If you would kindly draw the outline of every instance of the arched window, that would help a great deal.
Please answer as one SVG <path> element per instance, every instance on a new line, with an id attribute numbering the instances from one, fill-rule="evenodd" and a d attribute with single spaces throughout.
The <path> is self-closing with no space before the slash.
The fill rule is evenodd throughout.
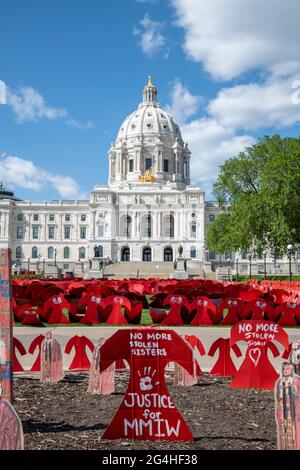
<path id="1" fill-rule="evenodd" d="M 53 247 L 49 247 L 48 250 L 48 259 L 53 259 L 54 257 L 54 249 Z"/>
<path id="2" fill-rule="evenodd" d="M 65 247 L 64 250 L 64 259 L 69 259 L 70 257 L 70 251 L 69 247 Z"/>
<path id="3" fill-rule="evenodd" d="M 151 248 L 147 247 L 143 249 L 143 261 L 147 262 L 151 262 L 152 259 Z"/>
<path id="4" fill-rule="evenodd" d="M 99 245 L 98 247 L 99 251 L 99 256 L 101 259 L 104 255 L 104 253 L 103 246 Z"/>
<path id="5" fill-rule="evenodd" d="M 85 259 L 86 255 L 86 251 L 84 247 L 80 247 L 79 250 L 79 259 Z"/>
<path id="6" fill-rule="evenodd" d="M 192 246 L 190 250 L 190 257 L 192 258 L 196 258 L 196 247 Z"/>
<path id="7" fill-rule="evenodd" d="M 21 259 L 22 257 L 22 249 L 21 247 L 17 247 L 16 250 L 16 259 Z"/>
<path id="8" fill-rule="evenodd" d="M 173 261 L 173 251 L 171 247 L 168 247 L 164 249 L 164 261 L 167 262 Z"/>
<path id="9" fill-rule="evenodd" d="M 121 260 L 124 261 L 130 261 L 130 249 L 128 247 L 124 247 L 122 250 L 121 256 Z"/>
<path id="10" fill-rule="evenodd" d="M 34 259 L 38 258 L 38 251 L 37 247 L 33 247 L 32 250 L 32 258 Z"/>

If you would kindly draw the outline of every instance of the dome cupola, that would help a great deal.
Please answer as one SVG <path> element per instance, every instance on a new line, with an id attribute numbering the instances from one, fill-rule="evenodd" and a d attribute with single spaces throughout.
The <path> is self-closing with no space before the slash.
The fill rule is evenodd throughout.
<path id="1" fill-rule="evenodd" d="M 168 184 L 175 187 L 184 187 L 190 182 L 189 175 L 189 162 L 190 154 L 185 151 L 185 147 L 179 127 L 171 115 L 159 105 L 157 98 L 158 92 L 152 81 L 152 77 L 148 75 L 148 81 L 143 91 L 143 100 L 136 110 L 125 119 L 120 128 L 115 142 L 109 151 L 109 185 L 113 187 L 121 187 L 129 183 L 139 185 L 148 182 L 152 184 Z"/>

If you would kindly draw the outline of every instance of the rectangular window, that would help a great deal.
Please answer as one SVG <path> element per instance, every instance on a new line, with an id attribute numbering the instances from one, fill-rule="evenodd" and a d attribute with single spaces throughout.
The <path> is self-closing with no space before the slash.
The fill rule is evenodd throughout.
<path id="1" fill-rule="evenodd" d="M 104 235 L 104 227 L 103 225 L 99 225 L 98 228 L 98 237 L 103 237 Z"/>
<path id="2" fill-rule="evenodd" d="M 17 219 L 18 221 L 22 222 L 23 220 L 23 214 L 18 214 Z"/>
<path id="3" fill-rule="evenodd" d="M 134 170 L 134 162 L 131 158 L 131 160 L 129 160 L 129 172 L 133 172 Z"/>
<path id="4" fill-rule="evenodd" d="M 33 216 L 33 220 L 36 221 L 40 220 L 39 219 L 39 215 L 38 214 L 34 214 Z"/>
<path id="5" fill-rule="evenodd" d="M 65 221 L 69 222 L 71 219 L 71 215 L 69 214 L 65 214 Z"/>
<path id="6" fill-rule="evenodd" d="M 39 227 L 32 227 L 32 238 L 34 239 L 38 239 L 39 237 Z"/>
<path id="7" fill-rule="evenodd" d="M 215 252 L 210 251 L 209 254 L 209 260 L 215 260 L 216 256 Z"/>
<path id="8" fill-rule="evenodd" d="M 55 219 L 55 218 L 54 214 L 50 214 L 49 217 L 49 221 L 53 222 Z"/>
<path id="9" fill-rule="evenodd" d="M 64 229 L 64 238 L 66 239 L 70 239 L 71 237 L 71 227 L 69 226 L 65 226 Z"/>
<path id="10" fill-rule="evenodd" d="M 232 253 L 231 252 L 227 252 L 224 254 L 225 260 L 229 260 L 227 259 L 231 260 L 232 258 Z"/>
<path id="11" fill-rule="evenodd" d="M 192 224 L 191 227 L 191 237 L 193 238 L 197 237 L 196 236 L 197 227 L 196 224 Z"/>
<path id="12" fill-rule="evenodd" d="M 297 249 L 296 257 L 299 261 L 300 257 L 300 249 Z"/>
<path id="13" fill-rule="evenodd" d="M 81 216 L 81 221 L 84 222 L 86 221 L 86 216 L 87 215 L 83 214 Z"/>
<path id="14" fill-rule="evenodd" d="M 69 268 L 69 264 L 64 264 L 63 267 L 64 270 L 68 270 Z"/>
<path id="15" fill-rule="evenodd" d="M 82 239 L 86 239 L 86 227 L 81 227 L 80 230 L 80 238 Z"/>
<path id="16" fill-rule="evenodd" d="M 18 239 L 22 239 L 23 237 L 23 227 L 17 227 L 17 237 Z"/>
<path id="17" fill-rule="evenodd" d="M 50 239 L 54 239 L 55 237 L 55 227 L 50 226 L 49 228 L 48 226 L 48 238 Z"/>
<path id="18" fill-rule="evenodd" d="M 164 159 L 164 172 L 168 173 L 169 171 L 169 161 L 168 159 Z"/>
<path id="19" fill-rule="evenodd" d="M 209 223 L 211 223 L 215 221 L 215 215 L 211 214 L 209 216 Z"/>
<path id="20" fill-rule="evenodd" d="M 146 171 L 152 168 L 152 159 L 150 158 L 146 158 L 145 161 L 145 169 Z"/>

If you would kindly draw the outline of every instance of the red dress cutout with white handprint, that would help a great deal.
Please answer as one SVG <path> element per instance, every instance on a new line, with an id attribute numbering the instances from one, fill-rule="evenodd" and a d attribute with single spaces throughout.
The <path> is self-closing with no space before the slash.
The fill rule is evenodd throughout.
<path id="1" fill-rule="evenodd" d="M 273 307 L 262 299 L 257 299 L 259 300 L 253 300 L 249 302 L 245 305 L 244 314 L 244 318 L 251 318 L 251 320 L 264 320 L 269 319 L 270 321 L 273 317 Z"/>
<path id="2" fill-rule="evenodd" d="M 88 347 L 93 354 L 94 349 L 94 345 L 88 338 L 84 336 L 80 336 L 76 335 L 69 340 L 66 345 L 65 350 L 65 354 L 70 354 L 73 347 L 75 351 L 75 355 L 70 365 L 68 370 L 89 370 L 91 365 L 86 351 Z"/>
<path id="3" fill-rule="evenodd" d="M 211 346 L 207 354 L 212 357 L 213 357 L 218 349 L 219 353 L 218 358 L 210 372 L 210 375 L 230 376 L 234 376 L 237 370 L 235 366 L 231 357 L 231 349 L 237 357 L 241 357 L 242 355 L 239 347 L 235 344 L 230 349 L 230 339 L 218 338 Z"/>
<path id="4" fill-rule="evenodd" d="M 104 433 L 101 439 L 122 439 L 153 440 L 193 441 L 193 437 L 188 427 L 177 409 L 170 396 L 166 385 L 164 372 L 167 363 L 172 362 L 178 363 L 193 375 L 193 355 L 191 347 L 176 333 L 172 330 L 155 330 L 149 328 L 135 330 L 131 329 L 123 329 L 118 331 L 104 343 L 101 349 L 101 373 L 109 367 L 118 359 L 122 358 L 127 360 L 130 366 L 130 378 L 127 390 L 119 409 Z"/>

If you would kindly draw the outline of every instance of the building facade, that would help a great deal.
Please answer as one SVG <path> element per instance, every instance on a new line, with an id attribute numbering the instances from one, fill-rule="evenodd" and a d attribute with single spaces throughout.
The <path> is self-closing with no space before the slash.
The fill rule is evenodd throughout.
<path id="1" fill-rule="evenodd" d="M 202 269 L 221 263 L 235 264 L 235 256 L 230 254 L 217 255 L 206 250 L 205 235 L 208 226 L 218 214 L 219 210 L 215 203 L 205 201 L 205 193 L 190 181 L 190 165 L 191 153 L 187 144 L 183 140 L 179 127 L 170 114 L 161 108 L 157 100 L 157 91 L 150 77 L 144 90 L 142 104 L 122 123 L 115 142 L 108 151 L 109 165 L 108 186 L 95 186 L 90 195 L 90 199 L 85 201 L 25 201 L 16 199 L 12 192 L 0 187 L 0 246 L 11 247 L 13 262 L 21 268 L 41 272 L 51 265 L 60 267 L 62 271 L 74 271 L 77 275 L 86 272 L 96 244 L 99 249 L 100 257 L 115 262 L 150 262 L 163 263 L 175 261 L 180 244 L 183 248 L 183 256 L 191 263 Z"/>

